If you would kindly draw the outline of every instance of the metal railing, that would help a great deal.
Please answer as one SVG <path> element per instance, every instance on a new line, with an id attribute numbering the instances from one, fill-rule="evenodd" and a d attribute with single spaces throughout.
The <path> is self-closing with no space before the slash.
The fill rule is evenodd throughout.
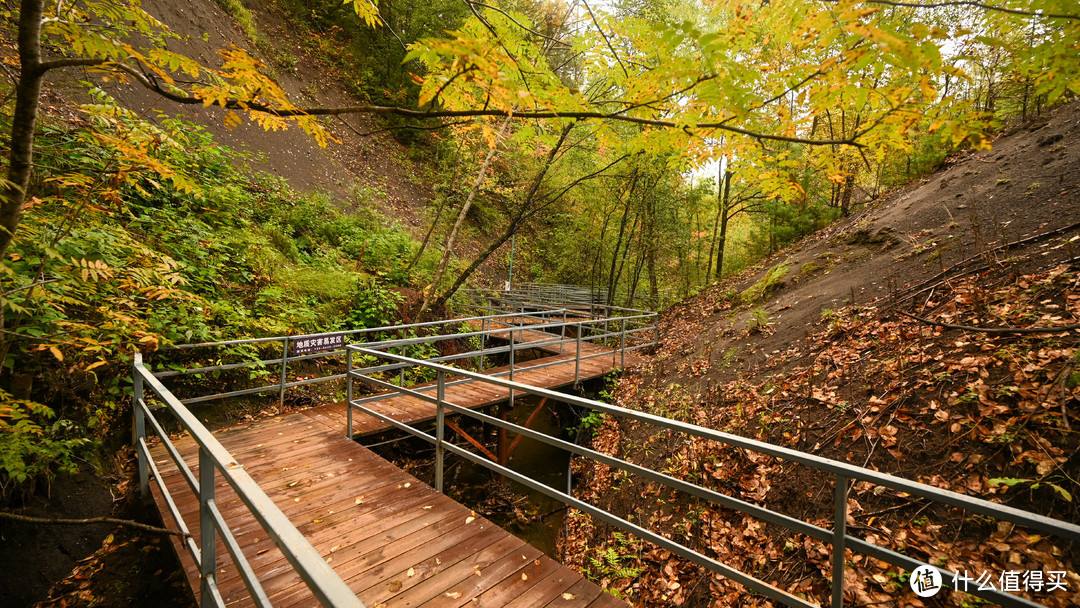
<path id="1" fill-rule="evenodd" d="M 283 406 L 287 390 L 296 387 L 345 379 L 344 361 L 327 373 L 290 381 L 290 365 L 346 355 L 344 348 L 308 354 L 289 354 L 290 346 L 308 341 L 340 336 L 343 346 L 349 342 L 396 349 L 402 354 L 415 347 L 453 340 L 480 339 L 480 348 L 431 359 L 436 363 L 475 358 L 482 370 L 485 361 L 502 354 L 509 354 L 513 360 L 516 350 L 530 348 L 558 349 L 561 355 L 568 344 L 586 342 L 602 343 L 621 357 L 620 366 L 625 366 L 625 354 L 654 344 L 657 330 L 656 313 L 594 304 L 581 310 L 508 300 L 486 308 L 484 315 L 438 321 L 315 334 L 244 339 L 179 345 L 172 349 L 186 351 L 254 344 L 280 344 L 280 357 L 258 358 L 241 362 L 155 371 L 154 377 L 163 379 L 232 370 L 276 368 L 276 382 L 248 388 L 185 398 L 180 401 L 187 405 L 226 398 L 277 392 L 279 404 Z M 508 327 L 552 334 L 552 339 L 490 347 L 490 340 L 506 334 Z M 480 323 L 480 331 L 440 331 L 448 326 L 461 328 L 470 323 Z M 402 368 L 402 382 L 405 365 L 389 367 L 380 371 Z M 419 331 L 431 331 L 432 335 L 416 336 Z M 585 359 L 602 355 L 594 354 L 584 355 Z M 578 333 L 568 338 L 568 330 Z M 368 340 L 372 335 L 383 339 Z M 582 357 L 578 351 L 579 366 Z"/>
<path id="2" fill-rule="evenodd" d="M 444 460 L 448 452 L 500 474 L 741 584 L 755 592 L 787 605 L 808 608 L 816 605 L 706 555 L 503 466 L 446 440 L 445 418 L 448 413 L 469 417 L 639 476 L 832 545 L 832 607 L 843 607 L 843 584 L 847 549 L 910 571 L 930 564 L 848 534 L 847 525 L 849 483 L 864 481 L 1075 542 L 1080 540 L 1080 526 L 838 461 L 683 422 L 519 383 L 509 379 L 464 371 L 436 363 L 351 344 L 348 350 L 348 419 L 350 437 L 354 409 L 374 416 L 435 446 L 435 486 L 442 492 Z M 805 465 L 834 475 L 833 528 L 827 529 L 678 478 L 553 437 L 447 401 L 445 389 L 455 377 L 465 381 L 486 383 L 524 394 L 530 394 L 669 430 Z M 353 381 L 370 384 L 434 404 L 437 411 L 434 436 L 376 413 L 353 398 Z M 436 372 L 434 393 L 389 385 L 364 374 L 368 369 L 353 366 L 353 357 L 375 357 Z M 1009 608 L 1033 608 L 1040 605 L 997 589 L 964 589 L 969 594 Z M 944 576 L 943 583 L 952 586 Z"/>
<path id="3" fill-rule="evenodd" d="M 630 293 L 624 289 L 618 289 L 610 295 L 607 289 L 597 286 L 589 286 L 566 284 L 532 283 L 515 283 L 508 289 L 499 290 L 491 289 L 468 289 L 457 292 L 465 296 L 490 294 L 495 292 L 514 297 L 524 301 L 562 305 L 587 304 L 613 305 L 618 302 L 625 304 L 630 301 Z M 658 310 L 664 303 L 674 298 L 677 292 L 672 287 L 658 290 L 656 301 L 653 301 L 651 294 L 644 290 L 635 292 L 634 302 L 646 305 Z"/>
<path id="4" fill-rule="evenodd" d="M 144 498 L 149 496 L 151 474 L 172 518 L 184 536 L 182 546 L 192 557 L 200 576 L 200 606 L 224 608 L 226 604 L 217 586 L 219 567 L 217 544 L 220 539 L 228 552 L 256 606 L 263 608 L 272 605 L 219 508 L 214 494 L 218 475 L 232 488 L 242 503 L 282 553 L 322 606 L 346 608 L 363 608 L 363 604 L 356 595 L 217 439 L 143 364 L 141 355 L 136 352 L 133 370 L 134 445 L 137 453 L 140 489 Z M 199 539 L 193 538 L 176 499 L 162 480 L 160 469 L 152 457 L 147 439 L 148 422 L 199 504 Z M 198 446 L 197 463 L 187 464 L 154 412 L 169 412 Z M 149 407 L 146 397 L 147 388 L 161 407 Z"/>
<path id="5" fill-rule="evenodd" d="M 581 383 L 582 363 L 591 359 L 610 357 L 624 367 L 627 354 L 655 345 L 655 313 L 645 313 L 640 315 L 613 319 L 550 321 L 537 324 L 524 323 L 530 316 L 527 312 L 518 324 L 505 326 L 506 314 L 486 318 L 480 331 L 456 334 L 456 337 L 505 337 L 508 346 L 490 347 L 458 354 L 431 358 L 423 361 L 441 364 L 449 360 L 506 354 L 508 359 L 507 370 L 482 373 L 483 377 L 497 378 L 508 377 L 512 382 L 518 367 L 518 352 L 540 348 L 563 354 L 568 345 L 573 345 L 574 385 Z M 405 390 L 410 394 L 421 394 L 438 389 L 434 383 L 408 388 L 403 381 L 396 385 L 386 379 L 376 378 L 371 375 L 397 370 L 403 378 L 405 369 L 415 367 L 412 363 L 404 362 L 358 367 L 352 356 L 353 349 L 358 345 L 350 345 L 345 376 L 361 373 L 371 386 L 395 393 Z M 387 399 L 388 393 L 380 393 L 356 399 L 352 383 L 347 382 L 347 402 L 359 408 L 367 414 L 398 428 L 408 427 L 401 422 L 365 406 L 366 403 Z M 447 339 L 447 335 L 365 344 L 366 348 L 376 352 L 408 344 L 413 345 Z M 535 370 L 553 366 L 564 365 L 569 361 L 563 357 L 552 357 L 551 361 L 530 364 L 527 369 Z M 592 342 L 614 342 L 615 345 L 587 353 L 582 346 Z M 353 407 L 347 408 L 347 431 L 351 438 L 353 428 Z M 552 337 L 526 341 L 523 336 L 527 332 L 543 333 Z M 448 383 L 444 382 L 441 388 L 471 382 L 471 375 Z M 491 328 L 488 319 L 498 319 L 503 327 Z M 508 399 L 512 405 L 516 396 L 511 389 Z M 565 310 L 551 311 L 567 314 Z M 460 369 L 445 365 L 449 369 Z M 612 323 L 619 327 L 611 328 Z"/>

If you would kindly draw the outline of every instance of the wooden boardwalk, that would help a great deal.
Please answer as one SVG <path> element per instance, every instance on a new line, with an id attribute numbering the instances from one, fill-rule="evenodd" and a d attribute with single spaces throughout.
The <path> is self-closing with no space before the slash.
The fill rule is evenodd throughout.
<path id="1" fill-rule="evenodd" d="M 556 354 L 529 361 L 516 363 L 514 377 L 516 382 L 542 388 L 555 389 L 574 384 L 576 367 L 576 344 L 565 344 L 564 354 Z M 436 413 L 435 405 L 412 396 L 398 395 L 364 405 L 400 422 L 412 424 L 434 420 Z M 472 409 L 480 409 L 505 401 L 509 398 L 509 389 L 473 381 L 463 384 L 446 386 L 445 399 L 454 404 Z M 581 357 L 599 355 L 581 361 L 578 379 L 582 381 L 600 377 L 620 367 L 622 362 L 618 353 L 590 343 L 582 342 Z M 360 412 L 354 412 L 354 436 L 362 436 L 386 430 L 391 425 Z M 327 407 L 314 408 L 329 421 L 334 420 L 344 434 L 346 426 L 346 410 L 343 402 Z M 519 345 L 522 350 L 527 349 L 529 343 L 543 342 L 558 337 L 543 332 L 527 330 L 515 333 L 515 340 L 525 336 Z M 628 366 L 641 360 L 635 353 L 627 353 L 625 362 Z M 541 346 L 536 349 L 557 353 L 559 346 Z M 509 365 L 489 370 L 485 373 L 501 373 L 509 370 Z M 411 388 L 434 386 L 432 382 Z"/>
<path id="2" fill-rule="evenodd" d="M 435 490 L 345 436 L 345 405 L 331 404 L 217 431 L 217 438 L 368 606 L 504 607 L 555 606 L 627 606 L 596 585 Z M 274 606 L 286 607 L 317 606 L 318 602 L 220 475 L 216 491 L 217 504 Z M 515 381 L 555 389 L 574 382 L 575 364 L 572 344 L 565 353 L 515 365 Z M 198 501 L 160 443 L 153 442 L 152 455 L 183 516 L 198 539 Z M 367 405 L 399 421 L 414 423 L 434 418 L 434 405 L 411 397 L 394 396 Z M 446 387 L 446 400 L 467 407 L 483 407 L 507 399 L 508 390 L 473 382 Z M 218 585 L 229 606 L 254 605 L 222 542 L 218 546 Z M 582 360 L 581 381 L 610 372 L 619 362 L 617 355 Z M 193 560 L 173 536 L 177 551 L 194 590 L 199 588 L 199 574 Z M 357 411 L 353 431 L 366 435 L 389 426 Z M 187 463 L 197 473 L 197 445 L 188 437 L 174 441 Z M 167 526 L 176 526 L 155 483 L 153 494 Z"/>

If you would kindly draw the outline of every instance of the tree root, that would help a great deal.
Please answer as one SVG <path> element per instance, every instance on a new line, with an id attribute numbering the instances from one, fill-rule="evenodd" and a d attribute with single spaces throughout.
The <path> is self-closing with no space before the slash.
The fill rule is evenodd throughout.
<path id="1" fill-rule="evenodd" d="M 80 519 L 50 518 L 43 518 L 0 511 L 0 519 L 5 519 L 27 523 L 50 525 L 79 525 L 102 524 L 112 524 L 130 527 L 153 533 L 173 535 L 181 537 L 190 537 L 190 534 L 166 528 L 158 527 L 134 521 L 107 517 L 100 517 Z"/>

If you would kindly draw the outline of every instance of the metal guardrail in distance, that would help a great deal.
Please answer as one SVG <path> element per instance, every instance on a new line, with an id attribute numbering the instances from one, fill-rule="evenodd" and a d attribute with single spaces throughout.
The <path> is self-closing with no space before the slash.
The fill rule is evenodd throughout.
<path id="1" fill-rule="evenodd" d="M 218 507 L 215 497 L 215 485 L 219 476 L 227 482 L 254 518 L 279 549 L 322 606 L 340 608 L 364 608 L 363 603 L 226 449 L 160 381 L 144 367 L 141 354 L 136 354 L 133 371 L 134 443 L 137 451 L 140 488 L 144 497 L 149 496 L 151 475 L 173 519 L 184 534 L 183 546 L 191 555 L 200 572 L 200 606 L 224 608 L 226 604 L 217 587 L 219 568 L 217 542 L 222 541 L 257 607 L 264 608 L 272 605 Z M 148 422 L 199 503 L 199 539 L 192 537 L 177 500 L 162 481 L 159 469 L 151 455 L 147 437 Z M 168 412 L 198 446 L 198 460 L 194 463 L 186 462 L 154 413 Z M 148 406 L 148 396 L 162 407 Z"/>
<path id="2" fill-rule="evenodd" d="M 602 344 L 614 350 L 623 358 L 620 366 L 625 366 L 625 354 L 654 343 L 657 329 L 655 312 L 596 305 L 580 309 L 514 301 L 500 303 L 496 310 L 490 307 L 487 314 L 439 321 L 361 329 L 321 334 L 244 339 L 181 345 L 173 349 L 185 351 L 244 345 L 280 344 L 280 356 L 273 358 L 256 358 L 225 364 L 160 369 L 154 372 L 155 378 L 164 379 L 221 371 L 257 368 L 273 368 L 276 382 L 238 390 L 192 396 L 180 400 L 187 405 L 226 398 L 275 392 L 282 406 L 289 388 L 345 379 L 345 360 L 332 358 L 345 356 L 346 345 L 361 343 L 374 348 L 392 348 L 400 354 L 413 354 L 442 342 L 454 340 L 478 340 L 479 346 L 449 355 L 429 357 L 431 361 L 445 363 L 475 359 L 480 369 L 495 356 L 507 354 L 513 359 L 517 349 L 526 348 L 556 349 L 561 353 L 577 342 Z M 498 339 L 506 336 L 508 328 L 549 333 L 552 339 L 504 347 Z M 322 370 L 305 370 L 310 377 L 292 379 L 296 363 L 328 359 L 335 363 Z M 407 365 L 390 365 L 377 371 L 400 370 L 399 384 L 404 384 Z M 463 331 L 470 324 L 480 324 L 479 331 Z"/>
<path id="3" fill-rule="evenodd" d="M 368 341 L 369 336 L 389 335 L 407 336 L 418 331 L 432 331 L 449 339 L 460 337 L 462 333 L 444 330 L 441 334 L 440 329 L 478 320 L 482 317 L 473 317 L 429 322 L 313 334 L 243 339 L 178 345 L 166 350 L 194 351 L 204 349 L 250 345 L 262 345 L 279 344 L 279 356 L 272 358 L 254 358 L 232 363 L 192 367 L 163 368 L 154 372 L 155 377 L 162 379 L 231 370 L 275 368 L 274 375 L 278 382 L 237 390 L 196 396 L 180 399 L 185 405 L 247 395 L 277 392 L 279 405 L 283 405 L 288 388 L 345 379 L 343 360 L 336 372 L 302 379 L 290 380 L 290 365 L 336 357 L 345 355 L 344 345 L 351 343 L 382 344 L 384 340 Z M 518 318 L 517 312 L 495 317 Z M 315 352 L 304 352 L 311 343 Z"/>
<path id="4" fill-rule="evenodd" d="M 458 334 L 457 337 L 480 336 L 484 338 L 496 335 L 506 338 L 507 346 L 483 347 L 479 350 L 448 356 L 423 359 L 428 363 L 440 364 L 452 359 L 490 356 L 506 353 L 508 361 L 507 370 L 480 374 L 489 378 L 508 378 L 513 382 L 519 352 L 540 348 L 565 354 L 572 344 L 575 386 L 580 382 L 583 362 L 595 358 L 618 357 L 620 367 L 625 367 L 626 354 L 655 345 L 656 313 L 647 312 L 637 315 L 610 319 L 550 321 L 527 323 L 534 315 L 524 311 L 511 325 L 506 314 L 484 318 L 480 331 Z M 433 402 L 427 393 L 450 386 L 471 382 L 471 375 L 452 382 L 408 388 L 403 381 L 396 385 L 372 374 L 396 370 L 404 378 L 405 368 L 416 368 L 409 361 L 419 360 L 406 357 L 401 362 L 378 365 L 367 365 L 351 355 L 359 345 L 348 345 L 346 377 L 362 376 L 368 385 L 384 392 L 356 400 L 352 381 L 347 381 L 347 436 L 353 437 L 353 407 L 407 433 L 416 433 L 412 427 L 365 406 L 369 402 L 385 399 L 394 394 L 414 395 L 424 401 Z M 446 339 L 445 335 L 403 341 L 399 340 L 364 345 L 365 349 L 385 355 L 392 348 L 401 344 Z M 564 357 L 552 357 L 550 361 L 530 364 L 529 370 L 566 365 L 569 361 Z M 523 340 L 526 332 L 541 332 L 552 337 L 539 340 Z M 594 342 L 606 347 L 589 352 L 582 346 Z M 564 308 L 546 312 L 561 313 L 568 318 L 568 313 Z M 514 390 L 509 393 L 510 404 L 514 403 Z M 466 371 L 443 365 L 447 369 Z M 495 323 L 502 327 L 489 329 Z M 607 342 L 614 342 L 614 346 L 608 347 Z"/>
<path id="5" fill-rule="evenodd" d="M 748 589 L 789 606 L 812 608 L 812 603 L 666 537 L 514 471 L 446 440 L 445 417 L 449 414 L 467 416 L 627 472 L 832 545 L 832 607 L 842 608 L 846 549 L 871 557 L 909 571 L 929 564 L 854 536 L 847 531 L 848 493 L 851 482 L 864 481 L 1074 542 L 1080 541 L 1080 526 L 830 459 L 691 424 L 528 385 L 508 379 L 455 369 L 444 365 L 352 344 L 348 350 L 349 424 L 351 429 L 353 410 L 373 414 L 361 401 L 352 399 L 354 381 L 394 390 L 388 385 L 364 374 L 365 370 L 353 365 L 354 358 L 373 357 L 396 363 L 428 369 L 436 373 L 434 395 L 401 387 L 397 391 L 435 404 L 437 416 L 434 436 L 403 424 L 394 425 L 435 445 L 436 489 L 442 492 L 444 460 L 447 452 L 487 468 L 741 584 Z M 450 380 L 485 383 L 523 394 L 530 394 L 665 429 L 772 456 L 833 474 L 835 480 L 833 526 L 830 530 L 681 479 L 553 437 L 447 401 L 445 389 Z M 965 593 L 1010 608 L 1033 608 L 1040 605 L 1001 590 L 967 588 Z M 951 586 L 948 577 L 942 577 L 943 584 Z"/>
<path id="6" fill-rule="evenodd" d="M 521 298 L 537 302 L 588 303 L 612 305 L 618 302 L 628 305 L 633 294 L 635 301 L 657 308 L 665 302 L 671 300 L 678 291 L 673 288 L 659 289 L 655 301 L 648 290 L 630 290 L 618 288 L 613 291 L 601 286 L 592 286 L 525 282 L 512 285 L 508 291 L 519 294 Z"/>

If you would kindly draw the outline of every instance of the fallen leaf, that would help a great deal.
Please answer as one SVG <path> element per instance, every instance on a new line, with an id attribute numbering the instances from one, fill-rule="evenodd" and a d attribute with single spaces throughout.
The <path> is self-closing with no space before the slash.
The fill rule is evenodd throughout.
<path id="1" fill-rule="evenodd" d="M 411 577 L 415 576 L 415 569 L 412 567 L 410 567 L 407 572 L 407 577 Z"/>
<path id="2" fill-rule="evenodd" d="M 522 573 L 521 576 L 521 580 L 526 581 L 528 580 L 528 576 L 526 573 Z"/>
<path id="3" fill-rule="evenodd" d="M 444 595 L 452 599 L 458 599 L 462 596 L 462 592 L 453 591 L 455 592 L 445 592 Z"/>
<path id="4" fill-rule="evenodd" d="M 561 596 L 563 599 L 568 601 L 571 600 L 576 599 L 576 595 L 568 592 L 564 592 Z"/>
<path id="5" fill-rule="evenodd" d="M 396 593 L 401 590 L 403 584 L 401 580 L 396 580 L 390 582 L 388 586 L 388 591 L 391 593 Z"/>
<path id="6" fill-rule="evenodd" d="M 466 518 L 465 523 L 468 524 L 475 520 L 475 517 L 471 516 L 470 516 Z"/>

